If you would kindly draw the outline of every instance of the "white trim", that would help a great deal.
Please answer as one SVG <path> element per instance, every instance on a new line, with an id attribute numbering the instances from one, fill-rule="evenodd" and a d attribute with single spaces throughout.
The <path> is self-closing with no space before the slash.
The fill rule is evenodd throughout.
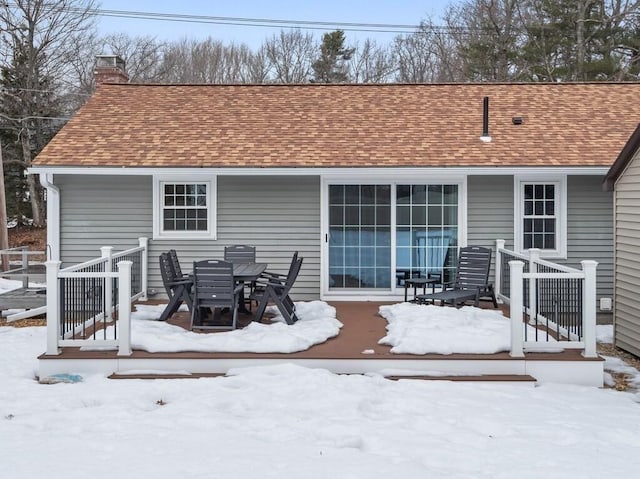
<path id="1" fill-rule="evenodd" d="M 560 174 L 579 175 L 591 175 L 604 176 L 608 171 L 609 167 L 591 167 L 587 166 L 569 167 L 414 167 L 345 168 L 313 168 L 309 167 L 291 168 L 174 168 L 145 167 L 141 168 L 113 167 L 59 167 L 33 166 L 26 171 L 30 174 L 105 175 L 123 175 L 127 176 L 146 175 L 160 175 L 164 176 L 189 175 L 277 176 L 322 176 L 327 178 L 364 177 L 381 177 L 410 178 L 426 174 L 430 175 L 451 177 L 457 175 L 526 175 L 533 174 L 556 175 Z"/>
<path id="2" fill-rule="evenodd" d="M 329 262 L 328 241 L 329 228 L 328 187 L 332 184 L 369 184 L 388 185 L 392 186 L 391 193 L 390 213 L 391 231 L 390 245 L 391 253 L 391 263 L 390 267 L 392 272 L 396 270 L 396 185 L 401 184 L 454 184 L 458 186 L 458 243 L 459 247 L 467 246 L 467 175 L 463 173 L 443 175 L 437 175 L 429 171 L 421 170 L 421 175 L 408 177 L 404 175 L 396 176 L 385 175 L 381 177 L 368 171 L 360 171 L 358 175 L 349 174 L 344 176 L 330 175 L 321 177 L 320 211 L 321 215 L 320 282 L 320 295 L 322 300 L 347 301 L 360 300 L 364 297 L 381 301 L 389 301 L 402 300 L 404 296 L 404 290 L 397 287 L 393 274 L 390 288 L 377 290 L 371 289 L 360 289 L 329 290 Z"/>
<path id="3" fill-rule="evenodd" d="M 192 173 L 189 175 L 169 175 L 163 174 L 153 176 L 153 240 L 195 240 L 210 239 L 215 240 L 217 233 L 217 177 L 209 175 L 196 175 Z M 198 183 L 207 185 L 207 208 L 208 230 L 203 232 L 194 231 L 176 232 L 166 232 L 162 230 L 161 223 L 161 207 L 162 203 L 161 198 L 162 192 L 161 183 Z"/>
<path id="4" fill-rule="evenodd" d="M 556 248 L 553 250 L 540 250 L 540 256 L 545 258 L 556 259 L 567 259 L 567 175 L 549 175 L 537 174 L 535 175 L 518 175 L 514 176 L 514 222 L 513 226 L 514 242 L 514 251 L 521 253 L 525 253 L 522 243 L 523 227 L 522 223 L 523 209 L 523 184 L 528 183 L 542 183 L 553 184 L 557 186 L 555 206 L 555 212 L 557 220 L 556 243 Z"/>
<path id="5" fill-rule="evenodd" d="M 48 260 L 57 262 L 60 258 L 60 190 L 54 183 L 54 174 L 40 174 L 40 182 L 47 192 L 47 200 L 46 204 L 47 212 L 47 245 L 50 249 L 49 253 Z"/>
<path id="6" fill-rule="evenodd" d="M 263 354 L 255 354 L 251 357 L 203 359 L 184 359 L 172 354 L 142 358 L 126 357 L 115 357 L 107 359 L 60 359 L 53 356 L 47 356 L 39 360 L 39 372 L 41 379 L 59 373 L 94 374 L 108 375 L 113 373 L 128 374 L 135 370 L 183 373 L 187 371 L 192 374 L 205 373 L 213 373 L 224 374 L 233 368 L 260 367 L 291 363 L 302 367 L 326 369 L 337 374 L 383 374 L 389 371 L 403 371 L 405 375 L 409 374 L 431 376 L 434 372 L 456 375 L 530 374 L 540 382 L 552 382 L 602 388 L 604 361 L 590 360 L 570 361 L 556 359 L 557 354 L 547 353 L 546 357 L 530 360 L 526 358 L 495 359 L 490 355 L 476 359 L 457 359 L 440 355 L 434 358 L 415 355 L 407 359 L 368 357 L 364 359 L 338 359 L 330 358 L 300 359 L 284 354 L 279 357 L 267 357 Z M 522 386 L 535 383 L 521 383 Z"/>

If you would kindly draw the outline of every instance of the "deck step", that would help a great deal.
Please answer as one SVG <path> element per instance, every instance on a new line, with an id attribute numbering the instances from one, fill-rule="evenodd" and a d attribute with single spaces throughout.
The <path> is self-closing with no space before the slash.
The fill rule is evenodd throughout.
<path id="1" fill-rule="evenodd" d="M 535 385 L 536 379 L 529 375 L 389 375 L 384 378 L 391 380 L 409 379 L 416 380 L 433 380 L 463 382 L 486 382 L 527 384 Z M 125 373 L 114 373 L 108 376 L 109 379 L 189 379 L 208 378 L 226 376 L 222 373 L 168 373 Z"/>
<path id="2" fill-rule="evenodd" d="M 225 376 L 225 374 L 219 373 L 143 373 L 134 373 L 130 374 L 126 373 L 114 373 L 108 376 L 108 379 L 180 379 L 190 379 L 209 378 Z"/>
<path id="3" fill-rule="evenodd" d="M 538 381 L 533 377 L 529 375 L 518 375 L 514 374 L 504 375 L 488 374 L 486 375 L 393 375 L 385 376 L 386 379 L 395 380 L 405 379 L 424 380 L 457 381 L 455 382 L 487 382 L 510 383 L 527 383 L 534 384 Z"/>

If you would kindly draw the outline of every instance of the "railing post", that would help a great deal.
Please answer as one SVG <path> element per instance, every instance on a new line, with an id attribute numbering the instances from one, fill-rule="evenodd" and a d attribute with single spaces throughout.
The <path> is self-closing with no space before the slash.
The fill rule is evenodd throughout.
<path id="1" fill-rule="evenodd" d="M 511 346 L 510 357 L 524 357 L 523 343 L 524 339 L 523 320 L 523 274 L 524 262 L 515 260 L 509 262 L 510 272 L 510 306 L 511 328 Z"/>
<path id="2" fill-rule="evenodd" d="M 537 323 L 538 319 L 538 308 L 536 302 L 537 278 L 534 276 L 529 279 L 529 322 L 533 324 Z M 540 258 L 540 248 L 531 248 L 527 251 L 529 252 L 529 273 L 535 275 L 538 271 L 538 262 Z"/>
<path id="3" fill-rule="evenodd" d="M 117 356 L 129 356 L 132 354 L 131 343 L 131 277 L 132 261 L 121 261 L 117 263 L 118 271 L 118 320 L 119 326 L 118 349 Z"/>
<path id="4" fill-rule="evenodd" d="M 104 315 L 105 313 L 104 322 L 111 322 L 113 318 L 113 309 L 112 311 L 113 299 L 112 295 L 113 287 L 112 289 L 113 278 L 105 277 L 105 289 L 104 294 L 105 306 Z M 104 246 L 100 248 L 101 252 L 101 258 L 106 259 L 104 267 L 104 271 L 108 273 L 112 272 L 112 260 L 113 246 Z"/>
<path id="5" fill-rule="evenodd" d="M 23 288 L 28 288 L 29 286 L 28 281 L 29 283 L 28 274 L 29 263 L 28 254 L 28 246 L 23 246 L 21 249 L 21 256 L 23 276 L 22 278 L 23 282 Z"/>
<path id="6" fill-rule="evenodd" d="M 582 310 L 583 332 L 583 339 L 585 346 L 583 356 L 587 358 L 592 358 L 597 357 L 596 342 L 596 270 L 598 263 L 592 260 L 581 260 L 582 269 L 585 275 L 582 300 L 583 304 Z"/>
<path id="7" fill-rule="evenodd" d="M 56 355 L 60 354 L 58 343 L 61 319 L 59 316 L 60 312 L 60 299 L 58 277 L 61 261 L 48 261 L 45 263 L 46 269 L 46 332 L 47 336 L 46 355 Z"/>
<path id="8" fill-rule="evenodd" d="M 138 238 L 140 247 L 143 248 L 141 254 L 141 289 L 142 295 L 140 299 L 143 301 L 147 301 L 148 277 L 148 243 L 149 239 L 145 237 Z"/>
<path id="9" fill-rule="evenodd" d="M 496 297 L 499 297 L 501 293 L 502 259 L 501 250 L 504 250 L 505 246 L 505 240 L 501 239 L 497 239 L 496 242 L 495 268 L 495 277 L 494 290 Z"/>

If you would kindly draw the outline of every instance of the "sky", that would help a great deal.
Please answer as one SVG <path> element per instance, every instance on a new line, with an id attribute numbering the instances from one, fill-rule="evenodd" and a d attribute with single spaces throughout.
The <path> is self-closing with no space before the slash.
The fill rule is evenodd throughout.
<path id="1" fill-rule="evenodd" d="M 0 343 L 3 354 L 0 364 L 0 460 L 4 478 L 21 479 L 44 477 L 51 479 L 111 479 L 115 477 L 148 477 L 156 479 L 232 478 L 237 479 L 403 478 L 498 479 L 637 477 L 640 464 L 640 398 L 637 393 L 590 387 L 543 383 L 537 386 L 410 380 L 391 381 L 375 375 L 336 375 L 322 369 L 310 369 L 290 364 L 234 369 L 226 377 L 194 379 L 110 380 L 101 375 L 69 376 L 73 383 L 39 384 L 37 357 L 45 348 L 45 327 L 0 327 Z"/>
<path id="2" fill-rule="evenodd" d="M 302 0 L 276 0 L 272 1 L 256 0 L 218 0 L 214 1 L 186 0 L 179 2 L 163 0 L 102 0 L 100 9 L 110 10 L 207 16 L 261 19 L 294 20 L 324 22 L 373 23 L 401 25 L 415 25 L 429 16 L 438 17 L 452 0 L 341 0 L 308 1 Z M 214 24 L 186 23 L 169 21 L 120 18 L 100 16 L 99 29 L 102 34 L 125 32 L 132 36 L 152 35 L 159 40 L 177 40 L 185 37 L 203 39 L 209 36 L 226 42 L 245 43 L 254 48 L 260 47 L 264 39 L 278 33 L 282 27 L 233 26 Z M 362 41 L 367 38 L 375 39 L 380 43 L 390 42 L 398 33 L 345 32 L 348 41 Z M 328 26 L 326 30 L 311 30 L 319 40 L 323 32 L 334 30 L 336 26 Z"/>

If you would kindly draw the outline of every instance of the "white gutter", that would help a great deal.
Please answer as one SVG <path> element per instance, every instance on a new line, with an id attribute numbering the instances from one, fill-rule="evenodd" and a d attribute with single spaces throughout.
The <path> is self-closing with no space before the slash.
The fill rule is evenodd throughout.
<path id="1" fill-rule="evenodd" d="M 142 167 L 138 168 L 118 167 L 58 167 L 35 166 L 26 170 L 29 174 L 52 175 L 56 174 L 79 175 L 115 175 L 134 176 L 167 175 L 186 176 L 195 174 L 239 176 L 321 176 L 326 178 L 351 176 L 358 177 L 379 177 L 384 178 L 389 176 L 400 177 L 405 176 L 409 178 L 424 174 L 445 176 L 452 175 L 509 175 L 544 174 L 599 175 L 604 176 L 608 171 L 609 167 L 573 167 L 567 166 L 545 167 L 406 167 L 366 167 L 344 168 L 232 168 L 197 167 L 172 168 L 162 167 Z"/>
<path id="2" fill-rule="evenodd" d="M 40 172 L 39 175 L 41 185 L 47 190 L 47 245 L 50 250 L 49 253 L 48 261 L 59 261 L 60 255 L 60 192 L 58 187 L 53 184 L 53 174 L 50 173 Z"/>

